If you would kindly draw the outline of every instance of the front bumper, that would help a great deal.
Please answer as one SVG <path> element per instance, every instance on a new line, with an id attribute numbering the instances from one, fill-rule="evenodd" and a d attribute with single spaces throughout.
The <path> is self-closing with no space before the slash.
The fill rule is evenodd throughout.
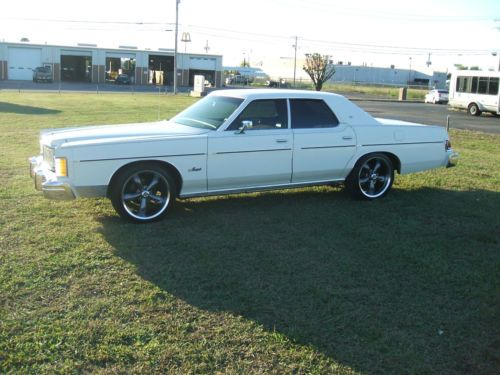
<path id="1" fill-rule="evenodd" d="M 448 168 L 456 166 L 458 162 L 459 154 L 451 149 L 450 149 L 446 151 L 448 160 L 446 167 Z"/>
<path id="2" fill-rule="evenodd" d="M 43 162 L 42 155 L 37 157 L 32 157 L 29 159 L 30 169 L 30 177 L 34 180 L 35 190 L 42 191 L 45 198 L 56 200 L 70 200 L 76 198 L 71 187 L 67 182 L 59 181 L 55 173 L 48 169 Z"/>

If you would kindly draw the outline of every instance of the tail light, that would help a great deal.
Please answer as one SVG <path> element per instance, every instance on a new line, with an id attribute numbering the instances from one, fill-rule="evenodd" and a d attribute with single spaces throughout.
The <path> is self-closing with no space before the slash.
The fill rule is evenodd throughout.
<path id="1" fill-rule="evenodd" d="M 451 142 L 448 140 L 446 140 L 445 145 L 445 151 L 447 151 L 451 149 Z"/>

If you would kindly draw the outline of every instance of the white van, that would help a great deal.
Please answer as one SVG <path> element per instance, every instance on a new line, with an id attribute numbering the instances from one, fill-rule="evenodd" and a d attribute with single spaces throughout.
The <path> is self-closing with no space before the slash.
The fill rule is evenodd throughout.
<path id="1" fill-rule="evenodd" d="M 500 114 L 500 92 L 499 88 L 500 76 L 500 72 L 480 71 L 453 71 L 450 81 L 449 96 L 449 105 L 453 108 L 459 108 L 466 109 L 470 115 L 478 116 L 483 112 L 489 112 L 495 114 Z"/>

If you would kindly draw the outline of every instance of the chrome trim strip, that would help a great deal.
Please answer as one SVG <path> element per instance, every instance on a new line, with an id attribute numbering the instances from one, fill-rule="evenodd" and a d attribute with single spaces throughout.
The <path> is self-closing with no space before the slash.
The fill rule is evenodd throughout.
<path id="1" fill-rule="evenodd" d="M 248 153 L 265 152 L 284 151 L 290 151 L 293 149 L 289 148 L 279 148 L 281 149 L 276 149 L 258 150 L 238 151 L 217 152 L 214 154 L 218 155 L 229 154 Z"/>
<path id="2" fill-rule="evenodd" d="M 444 144 L 444 142 L 442 141 L 435 141 L 431 142 L 418 142 L 400 143 L 381 144 L 365 144 L 361 145 L 364 147 L 371 146 L 390 146 L 409 145 L 430 144 Z"/>
<path id="3" fill-rule="evenodd" d="M 303 147 L 300 149 L 304 150 L 319 149 L 324 149 L 341 148 L 349 148 L 356 147 L 356 145 L 341 145 L 337 146 L 327 146 L 309 147 Z"/>
<path id="4" fill-rule="evenodd" d="M 336 179 L 334 180 L 323 180 L 311 182 L 306 182 L 285 184 L 271 185 L 267 185 L 252 187 L 229 189 L 215 190 L 184 194 L 180 193 L 179 198 L 183 199 L 188 198 L 203 196 L 219 195 L 236 194 L 252 192 L 261 191 L 299 188 L 313 186 L 326 185 L 342 183 L 346 179 Z"/>
<path id="5" fill-rule="evenodd" d="M 193 154 L 189 154 L 167 155 L 150 156 L 138 157 L 129 157 L 115 158 L 95 159 L 91 159 L 81 160 L 78 162 L 90 162 L 107 161 L 124 160 L 139 159 L 143 159 L 164 158 L 176 157 L 193 156 L 204 156 L 207 154 L 203 153 L 197 153 Z"/>

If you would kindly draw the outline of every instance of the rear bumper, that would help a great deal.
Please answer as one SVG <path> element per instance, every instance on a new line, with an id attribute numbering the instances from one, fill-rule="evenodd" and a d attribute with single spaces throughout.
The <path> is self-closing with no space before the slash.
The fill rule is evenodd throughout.
<path id="1" fill-rule="evenodd" d="M 35 190 L 42 191 L 45 198 L 56 200 L 70 200 L 76 198 L 69 183 L 63 181 L 59 181 L 55 173 L 48 169 L 44 164 L 41 156 L 36 157 L 31 157 L 29 160 L 30 175 L 34 182 Z"/>
<path id="2" fill-rule="evenodd" d="M 450 149 L 446 151 L 447 153 L 447 159 L 448 159 L 446 167 L 448 168 L 456 166 L 458 162 L 459 154 L 451 149 Z"/>

